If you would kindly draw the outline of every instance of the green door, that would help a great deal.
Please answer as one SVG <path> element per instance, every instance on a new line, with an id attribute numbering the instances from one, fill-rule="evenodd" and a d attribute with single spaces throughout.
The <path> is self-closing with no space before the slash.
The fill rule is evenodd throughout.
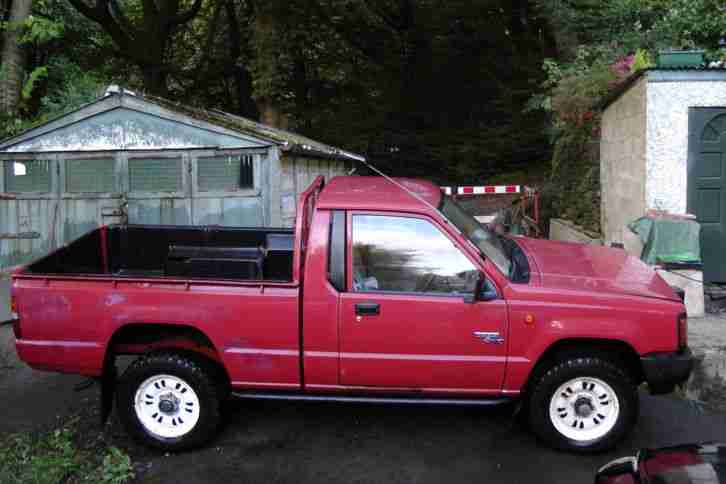
<path id="1" fill-rule="evenodd" d="M 689 119 L 689 145 L 687 206 L 688 212 L 696 215 L 701 227 L 701 251 L 704 267 L 704 280 L 710 282 L 726 282 L 726 108 L 691 108 Z"/>

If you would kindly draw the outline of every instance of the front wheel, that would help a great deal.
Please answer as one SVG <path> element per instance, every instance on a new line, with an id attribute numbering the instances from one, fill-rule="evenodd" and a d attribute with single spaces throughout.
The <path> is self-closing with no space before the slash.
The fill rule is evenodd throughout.
<path id="1" fill-rule="evenodd" d="M 215 435 L 220 419 L 220 392 L 211 367 L 203 361 L 181 354 L 163 352 L 141 357 L 130 365 L 121 379 L 116 396 L 117 410 L 121 421 L 129 434 L 146 445 L 170 451 L 188 449 L 202 444 Z"/>
<path id="2" fill-rule="evenodd" d="M 607 360 L 594 357 L 572 357 L 555 363 L 534 382 L 528 403 L 530 423 L 536 435 L 553 447 L 563 450 L 579 452 L 596 452 L 608 450 L 613 447 L 628 434 L 637 421 L 639 400 L 636 387 L 621 367 Z"/>

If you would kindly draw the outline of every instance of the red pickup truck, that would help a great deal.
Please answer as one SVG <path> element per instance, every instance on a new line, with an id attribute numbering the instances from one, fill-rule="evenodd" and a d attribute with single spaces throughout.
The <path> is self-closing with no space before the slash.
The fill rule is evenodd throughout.
<path id="1" fill-rule="evenodd" d="M 481 225 L 430 182 L 378 177 L 336 177 L 326 185 L 320 177 L 300 196 L 295 229 L 278 229 L 125 225 L 102 227 L 13 273 L 12 304 L 17 317 L 14 326 L 18 355 L 33 368 L 101 378 L 105 402 L 114 391 L 117 413 L 130 434 L 147 444 L 172 451 L 197 446 L 211 438 L 219 424 L 221 403 L 230 394 L 244 398 L 473 405 L 489 405 L 520 399 L 534 433 L 555 448 L 585 452 L 611 448 L 634 426 L 638 413 L 638 385 L 646 381 L 651 393 L 666 393 L 689 376 L 692 364 L 684 305 L 673 289 L 641 261 L 612 248 L 502 236 Z M 116 375 L 117 356 L 138 355 L 118 379 Z"/>

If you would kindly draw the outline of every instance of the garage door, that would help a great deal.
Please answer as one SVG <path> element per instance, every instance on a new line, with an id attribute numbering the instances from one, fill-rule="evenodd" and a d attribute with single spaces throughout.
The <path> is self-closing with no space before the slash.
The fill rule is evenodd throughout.
<path id="1" fill-rule="evenodd" d="M 726 174 L 725 170 L 726 152 L 726 108 L 694 108 L 690 110 L 689 127 L 688 192 L 688 211 L 695 214 L 701 226 L 701 249 L 704 266 L 704 280 L 711 282 L 726 282 L 726 218 Z"/>

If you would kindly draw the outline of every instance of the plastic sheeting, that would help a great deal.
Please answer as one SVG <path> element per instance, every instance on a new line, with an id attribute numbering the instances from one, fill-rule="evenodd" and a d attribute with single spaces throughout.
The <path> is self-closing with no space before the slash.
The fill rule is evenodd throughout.
<path id="1" fill-rule="evenodd" d="M 628 226 L 634 233 L 638 235 L 644 247 L 640 258 L 645 262 L 652 265 L 659 264 L 701 264 L 700 239 L 700 224 L 695 220 L 688 217 L 667 216 L 646 216 L 631 222 Z"/>

